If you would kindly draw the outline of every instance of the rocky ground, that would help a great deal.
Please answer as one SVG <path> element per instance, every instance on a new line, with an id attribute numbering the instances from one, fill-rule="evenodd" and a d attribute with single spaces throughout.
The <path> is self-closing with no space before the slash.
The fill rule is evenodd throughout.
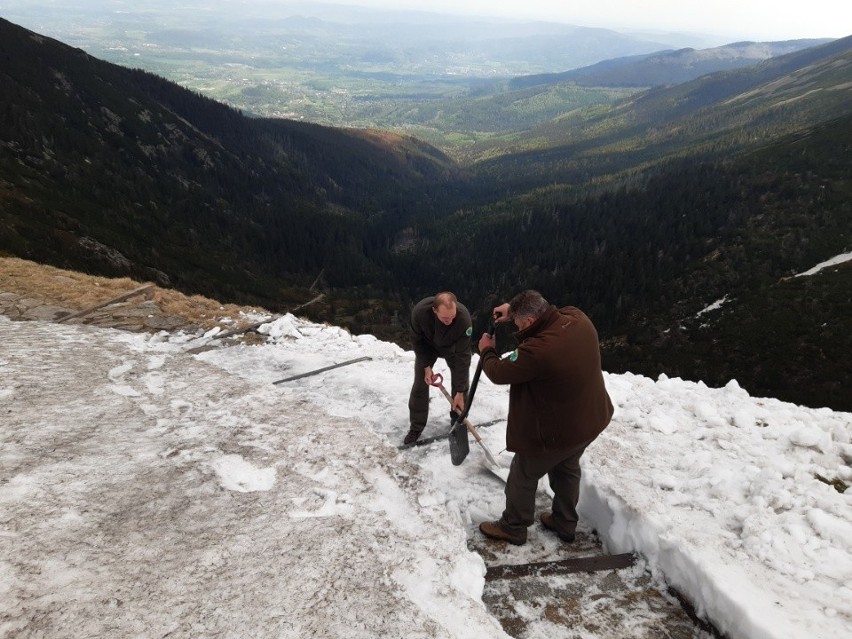
<path id="1" fill-rule="evenodd" d="M 84 316 L 68 320 L 69 323 L 84 323 L 106 328 L 114 328 L 138 332 L 145 331 L 156 332 L 162 330 L 185 330 L 189 332 L 201 330 L 187 318 L 164 313 L 157 303 L 140 295 L 135 299 L 117 303 L 90 313 Z M 30 320 L 58 321 L 79 311 L 39 296 L 6 292 L 0 294 L 0 313 L 14 320 Z"/>
<path id="2" fill-rule="evenodd" d="M 189 333 L 199 333 L 218 327 L 227 330 L 238 330 L 253 323 L 252 313 L 270 314 L 266 311 L 225 304 L 197 295 L 187 295 L 148 283 L 137 282 L 127 278 L 111 279 L 69 271 L 14 258 L 0 258 L 0 314 L 14 320 L 38 320 L 74 324 L 84 324 L 136 332 L 183 331 Z M 235 338 L 253 341 L 256 336 L 249 331 L 247 336 L 238 333 Z"/>

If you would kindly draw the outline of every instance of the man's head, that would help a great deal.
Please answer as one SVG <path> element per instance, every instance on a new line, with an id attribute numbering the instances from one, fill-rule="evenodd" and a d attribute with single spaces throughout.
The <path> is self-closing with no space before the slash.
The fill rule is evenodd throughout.
<path id="1" fill-rule="evenodd" d="M 534 323 L 538 319 L 547 311 L 550 305 L 540 293 L 534 290 L 527 290 L 518 294 L 509 302 L 511 317 L 519 331 L 524 330 Z"/>
<path id="2" fill-rule="evenodd" d="M 442 292 L 435 295 L 432 308 L 439 321 L 446 325 L 450 325 L 456 317 L 457 309 L 457 300 L 455 295 L 450 292 Z"/>

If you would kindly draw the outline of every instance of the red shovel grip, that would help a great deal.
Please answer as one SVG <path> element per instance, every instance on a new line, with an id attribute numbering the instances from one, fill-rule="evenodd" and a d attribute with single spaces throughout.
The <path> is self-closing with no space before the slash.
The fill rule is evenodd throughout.
<path id="1" fill-rule="evenodd" d="M 428 383 L 432 386 L 437 387 L 443 389 L 443 378 L 442 374 L 438 373 L 432 375 L 431 381 Z"/>

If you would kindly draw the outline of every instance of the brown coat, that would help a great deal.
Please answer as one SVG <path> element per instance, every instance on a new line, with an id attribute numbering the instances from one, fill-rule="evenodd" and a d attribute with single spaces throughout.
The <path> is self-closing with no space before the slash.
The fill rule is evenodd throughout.
<path id="1" fill-rule="evenodd" d="M 493 349 L 487 349 L 481 354 L 484 372 L 495 384 L 511 384 L 507 431 L 507 447 L 509 451 L 533 455 L 548 452 L 566 450 L 595 438 L 610 422 L 614 409 L 604 383 L 597 332 L 589 318 L 576 307 L 558 308 L 552 307 L 532 325 L 515 335 L 519 343 L 518 349 L 502 360 Z"/>

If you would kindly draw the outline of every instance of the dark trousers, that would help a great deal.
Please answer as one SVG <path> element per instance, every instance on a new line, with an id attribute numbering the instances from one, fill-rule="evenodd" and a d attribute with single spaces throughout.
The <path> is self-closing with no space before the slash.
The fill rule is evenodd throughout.
<path id="1" fill-rule="evenodd" d="M 591 440 L 566 451 L 561 451 L 540 456 L 532 456 L 516 453 L 512 461 L 505 489 L 506 505 L 500 521 L 503 528 L 513 534 L 526 534 L 526 529 L 534 523 L 535 511 L 535 498 L 539 480 L 547 474 L 554 495 L 552 506 L 553 522 L 559 532 L 565 534 L 574 534 L 579 518 L 576 508 L 579 498 L 580 481 L 581 477 L 580 459 Z"/>
<path id="2" fill-rule="evenodd" d="M 424 370 L 427 364 L 421 360 L 416 360 L 414 367 L 414 378 L 411 390 L 408 404 L 410 416 L 410 426 L 411 430 L 420 431 L 424 429 L 428 419 L 430 396 L 429 385 L 425 382 L 424 375 Z M 446 383 L 446 378 L 443 383 L 451 397 L 455 394 L 451 391 L 451 385 Z M 447 364 L 452 369 L 454 363 L 450 358 L 446 358 Z M 450 408 L 448 403 L 447 409 L 449 412 Z"/>

